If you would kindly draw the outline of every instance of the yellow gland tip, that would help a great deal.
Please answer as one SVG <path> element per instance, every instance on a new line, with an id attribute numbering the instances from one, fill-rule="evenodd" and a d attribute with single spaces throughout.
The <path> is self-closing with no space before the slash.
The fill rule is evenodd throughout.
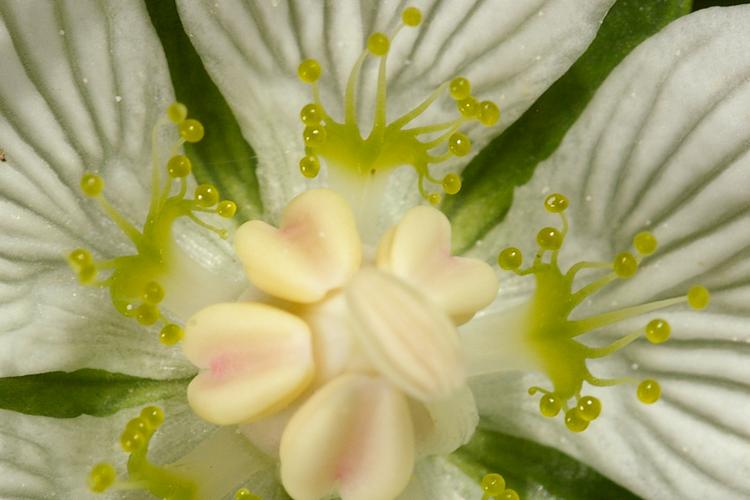
<path id="1" fill-rule="evenodd" d="M 613 269 L 617 276 L 621 278 L 630 278 L 638 271 L 638 263 L 635 257 L 630 252 L 622 252 L 615 257 L 613 261 Z"/>
<path id="2" fill-rule="evenodd" d="M 192 119 L 187 119 L 178 125 L 178 129 L 181 137 L 190 143 L 195 143 L 200 141 L 204 136 L 205 131 L 203 125 L 198 120 Z"/>
<path id="3" fill-rule="evenodd" d="M 196 187 L 194 197 L 195 195 L 195 203 L 200 207 L 209 208 L 217 204 L 220 196 L 217 188 L 211 184 L 202 184 Z"/>
<path id="4" fill-rule="evenodd" d="M 313 125 L 305 127 L 303 134 L 303 138 L 305 145 L 311 148 L 319 147 L 325 144 L 327 138 L 327 134 L 326 127 L 322 125 Z"/>
<path id="5" fill-rule="evenodd" d="M 439 193 L 430 193 L 427 198 L 429 203 L 435 206 L 439 204 L 441 201 L 441 197 Z"/>
<path id="6" fill-rule="evenodd" d="M 310 84 L 317 82 L 321 75 L 322 70 L 320 65 L 318 61 L 314 59 L 307 59 L 300 64 L 298 68 L 298 75 L 301 81 L 305 83 Z"/>
<path id="7" fill-rule="evenodd" d="M 309 178 L 315 178 L 318 174 L 320 170 L 320 163 L 317 157 L 313 155 L 306 155 L 300 160 L 299 165 L 300 171 L 304 177 Z"/>
<path id="8" fill-rule="evenodd" d="M 160 342 L 165 345 L 171 346 L 177 343 L 182 339 L 184 335 L 184 331 L 179 325 L 173 324 L 167 324 L 161 329 L 160 336 Z"/>
<path id="9" fill-rule="evenodd" d="M 128 453 L 131 453 L 138 450 L 145 444 L 146 438 L 142 432 L 133 430 L 131 430 L 127 429 L 121 434 L 120 439 L 120 443 L 123 450 Z"/>
<path id="10" fill-rule="evenodd" d="M 471 93 L 471 85 L 468 79 L 461 77 L 456 77 L 450 82 L 449 89 L 450 94 L 453 99 L 457 101 L 460 101 L 469 97 Z"/>
<path id="11" fill-rule="evenodd" d="M 403 11 L 402 16 L 402 20 L 405 25 L 411 27 L 416 27 L 420 25 L 422 18 L 422 14 L 421 10 L 415 7 L 408 7 Z"/>
<path id="12" fill-rule="evenodd" d="M 453 173 L 449 173 L 443 178 L 442 183 L 442 187 L 444 192 L 449 195 L 454 195 L 459 192 L 462 186 L 462 180 L 457 174 Z"/>
<path id="13" fill-rule="evenodd" d="M 168 160 L 167 169 L 168 174 L 173 178 L 183 178 L 190 174 L 192 169 L 192 164 L 190 159 L 184 155 L 175 155 Z"/>
<path id="14" fill-rule="evenodd" d="M 178 125 L 184 122 L 187 117 L 188 112 L 187 107 L 183 104 L 179 102 L 175 102 L 168 107 L 166 113 L 169 120 L 174 124 Z"/>
<path id="15" fill-rule="evenodd" d="M 520 496 L 519 495 L 515 490 L 511 489 L 506 489 L 504 493 L 503 492 L 502 500 L 520 500 Z"/>
<path id="16" fill-rule="evenodd" d="M 469 118 L 478 117 L 480 109 L 480 104 L 474 97 L 470 96 L 456 102 L 456 106 L 459 111 L 464 117 Z"/>
<path id="17" fill-rule="evenodd" d="M 498 257 L 498 264 L 502 269 L 510 271 L 520 268 L 523 262 L 523 256 L 520 249 L 513 247 L 508 247 L 501 251 Z"/>
<path id="18" fill-rule="evenodd" d="M 261 500 L 261 498 L 250 491 L 246 488 L 241 488 L 235 492 L 234 499 L 237 500 Z"/>
<path id="19" fill-rule="evenodd" d="M 148 424 L 146 420 L 139 416 L 132 419 L 127 423 L 125 428 L 127 432 L 134 433 L 140 433 L 145 435 L 149 432 L 149 428 Z"/>
<path id="20" fill-rule="evenodd" d="M 490 101 L 482 101 L 479 106 L 479 120 L 485 127 L 489 127 L 495 125 L 499 121 L 500 117 L 500 109 L 494 102 Z"/>
<path id="21" fill-rule="evenodd" d="M 99 463 L 91 469 L 88 479 L 88 487 L 92 492 L 99 493 L 106 491 L 115 481 L 117 475 L 113 466 L 108 463 Z"/>
<path id="22" fill-rule="evenodd" d="M 495 473 L 489 473 L 484 476 L 481 481 L 481 487 L 486 496 L 496 496 L 501 494 L 505 491 L 505 487 L 506 483 L 502 475 Z"/>
<path id="23" fill-rule="evenodd" d="M 145 326 L 149 326 L 155 324 L 160 318 L 160 313 L 159 308 L 152 304 L 144 303 L 137 307 L 135 317 L 139 324 Z"/>
<path id="24" fill-rule="evenodd" d="M 468 136 L 464 134 L 459 132 L 455 132 L 450 136 L 448 146 L 449 150 L 456 156 L 461 157 L 466 155 L 470 152 L 471 148 L 471 141 Z"/>
<path id="25" fill-rule="evenodd" d="M 543 416 L 551 418 L 557 416 L 561 410 L 562 406 L 562 403 L 560 399 L 552 394 L 546 394 L 541 397 L 539 402 L 540 412 Z"/>
<path id="26" fill-rule="evenodd" d="M 640 401 L 645 404 L 652 404 L 659 400 L 661 393 L 661 388 L 657 381 L 652 379 L 647 379 L 640 383 L 637 388 L 637 396 Z"/>
<path id="27" fill-rule="evenodd" d="M 536 238 L 537 242 L 542 249 L 555 251 L 561 248 L 563 241 L 563 235 L 558 229 L 551 227 L 545 227 L 539 231 Z"/>
<path id="28" fill-rule="evenodd" d="M 150 406 L 143 408 L 140 414 L 140 418 L 144 420 L 150 430 L 154 430 L 161 426 L 165 418 L 163 410 L 159 407 L 155 406 Z"/>
<path id="29" fill-rule="evenodd" d="M 388 53 L 390 46 L 390 41 L 388 37 L 384 34 L 379 32 L 375 32 L 369 36 L 367 43 L 367 48 L 370 53 L 376 56 L 384 56 Z"/>
<path id="30" fill-rule="evenodd" d="M 164 291 L 160 284 L 156 282 L 149 282 L 146 287 L 144 291 L 143 298 L 144 301 L 150 304 L 159 304 L 164 298 Z"/>
<path id="31" fill-rule="evenodd" d="M 572 432 L 579 433 L 585 431 L 589 425 L 589 421 L 583 418 L 577 408 L 574 408 L 567 411 L 564 419 L 566 427 Z"/>
<path id="32" fill-rule="evenodd" d="M 580 417 L 589 422 L 593 421 L 600 415 L 602 407 L 599 399 L 591 396 L 585 396 L 578 401 L 576 408 Z"/>
<path id="33" fill-rule="evenodd" d="M 78 271 L 84 267 L 92 264 L 93 260 L 91 253 L 87 250 L 82 248 L 78 248 L 70 253 L 68 257 L 68 261 L 71 267 L 76 271 Z"/>
<path id="34" fill-rule="evenodd" d="M 237 210 L 237 206 L 235 202 L 230 200 L 224 200 L 219 203 L 217 209 L 217 213 L 222 217 L 226 218 L 230 218 L 235 215 Z"/>
<path id="35" fill-rule="evenodd" d="M 569 200 L 563 195 L 558 193 L 554 193 L 547 196 L 544 202 L 544 206 L 547 211 L 551 213 L 559 213 L 563 212 L 568 208 L 569 204 Z"/>
<path id="36" fill-rule="evenodd" d="M 687 297 L 688 302 L 691 307 L 696 310 L 701 310 L 708 306 L 710 299 L 710 293 L 705 287 L 698 285 L 691 287 L 688 292 Z"/>
<path id="37" fill-rule="evenodd" d="M 637 252 L 642 255 L 649 255 L 656 251 L 658 244 L 657 240 L 652 233 L 647 231 L 644 231 L 637 234 L 633 239 L 633 245 Z"/>
<path id="38" fill-rule="evenodd" d="M 87 196 L 92 197 L 98 196 L 102 191 L 104 187 L 104 182 L 101 176 L 90 172 L 84 174 L 81 179 L 80 184 L 82 190 Z"/>
<path id="39" fill-rule="evenodd" d="M 313 103 L 309 103 L 302 108 L 300 112 L 300 118 L 303 124 L 308 125 L 316 125 L 320 124 L 324 117 L 324 112 L 320 105 Z"/>
<path id="40" fill-rule="evenodd" d="M 671 331 L 671 326 L 666 320 L 660 319 L 654 319 L 648 323 L 645 329 L 645 334 L 648 341 L 654 344 L 664 343 L 669 338 Z"/>

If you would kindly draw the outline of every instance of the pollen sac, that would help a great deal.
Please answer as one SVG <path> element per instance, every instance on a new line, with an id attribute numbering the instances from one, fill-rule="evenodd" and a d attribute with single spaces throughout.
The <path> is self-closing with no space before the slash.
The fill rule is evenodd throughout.
<path id="1" fill-rule="evenodd" d="M 521 251 L 514 247 L 505 248 L 498 256 L 499 266 L 520 276 L 533 275 L 537 284 L 526 318 L 524 336 L 540 367 L 549 378 L 552 388 L 530 387 L 529 395 L 540 393 L 539 410 L 544 417 L 555 417 L 562 413 L 565 425 L 572 433 L 584 432 L 603 412 L 600 400 L 594 396 L 581 394 L 584 382 L 595 387 L 606 387 L 624 384 L 637 385 L 637 400 L 650 405 L 659 399 L 661 392 L 658 382 L 650 379 L 640 382 L 629 376 L 612 379 L 604 379 L 593 376 L 587 366 L 587 360 L 609 356 L 644 336 L 652 345 L 666 342 L 671 334 L 671 326 L 665 319 L 651 318 L 640 328 L 602 347 L 590 347 L 576 339 L 580 336 L 617 323 L 687 302 L 694 310 L 708 307 L 710 293 L 701 285 L 692 286 L 686 295 L 628 307 L 581 318 L 571 319 L 576 307 L 614 281 L 629 278 L 639 272 L 642 257 L 653 253 L 658 246 L 655 236 L 648 232 L 638 233 L 633 239 L 634 252 L 626 251 L 617 254 L 611 262 L 580 261 L 564 271 L 558 266 L 558 256 L 568 232 L 569 222 L 566 213 L 569 203 L 564 195 L 555 192 L 544 200 L 544 209 L 560 218 L 561 228 L 545 227 L 537 235 L 538 250 L 532 265 L 523 269 Z M 588 269 L 589 284 L 574 286 L 578 272 Z"/>
<path id="2" fill-rule="evenodd" d="M 402 25 L 390 33 L 374 32 L 368 38 L 364 49 L 352 67 L 343 98 L 344 116 L 339 120 L 331 116 L 326 110 L 320 98 L 319 80 L 322 73 L 321 65 L 314 59 L 304 60 L 297 69 L 301 82 L 311 85 L 313 100 L 300 110 L 305 156 L 299 161 L 300 173 L 307 178 L 317 177 L 323 162 L 328 169 L 328 179 L 335 188 L 335 179 L 360 179 L 362 183 L 368 183 L 381 173 L 386 173 L 405 165 L 411 166 L 417 173 L 417 184 L 421 197 L 435 206 L 442 201 L 441 193 L 428 188 L 428 183 L 436 185 L 443 194 L 455 196 L 461 189 L 460 177 L 455 173 L 440 178 L 433 173 L 434 166 L 452 159 L 468 155 L 472 148 L 472 140 L 459 129 L 467 122 L 475 121 L 489 128 L 500 120 L 500 110 L 494 102 L 480 99 L 471 93 L 471 84 L 467 78 L 459 76 L 444 82 L 420 103 L 390 122 L 387 116 L 387 61 L 391 47 L 402 27 L 417 27 L 423 22 L 422 13 L 417 7 L 408 7 L 402 11 Z M 375 57 L 379 66 L 374 103 L 373 124 L 365 128 L 369 133 L 360 130 L 357 99 L 361 91 L 360 78 L 366 59 Z M 456 102 L 456 118 L 439 123 L 414 125 L 414 121 L 421 117 L 445 93 Z"/>
<path id="3" fill-rule="evenodd" d="M 123 315 L 133 319 L 144 326 L 165 325 L 161 337 L 163 343 L 170 345 L 182 338 L 173 328 L 178 326 L 168 322 L 160 308 L 168 292 L 163 286 L 174 251 L 171 232 L 174 221 L 180 217 L 188 217 L 200 226 L 224 238 L 227 230 L 210 225 L 195 215 L 201 212 L 213 212 L 227 219 L 236 213 L 236 205 L 230 200 L 219 201 L 219 193 L 214 185 L 199 185 L 193 199 L 186 198 L 187 178 L 193 169 L 188 156 L 173 153 L 186 142 L 196 142 L 204 136 L 203 126 L 195 119 L 187 118 L 187 107 L 176 102 L 169 107 L 159 123 L 154 128 L 154 136 L 158 135 L 158 128 L 171 121 L 181 136 L 171 148 L 172 155 L 165 165 L 160 165 L 156 159 L 152 165 L 151 200 L 146 220 L 140 228 L 134 225 L 109 202 L 104 193 L 106 184 L 99 174 L 87 172 L 81 177 L 81 188 L 84 194 L 94 199 L 103 211 L 132 243 L 134 250 L 132 254 L 120 256 L 107 260 L 96 259 L 88 250 L 81 248 L 72 251 L 68 256 L 67 261 L 80 283 L 89 286 L 108 288 L 113 305 Z M 138 446 L 138 435 L 128 434 L 128 446 Z M 159 150 L 153 152 L 153 158 L 162 158 Z M 165 328 L 169 335 L 164 335 Z"/>

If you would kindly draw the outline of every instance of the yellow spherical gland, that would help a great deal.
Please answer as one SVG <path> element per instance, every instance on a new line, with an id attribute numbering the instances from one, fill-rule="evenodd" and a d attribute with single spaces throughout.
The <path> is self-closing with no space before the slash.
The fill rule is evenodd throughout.
<path id="1" fill-rule="evenodd" d="M 159 308 L 151 304 L 141 304 L 136 311 L 135 317 L 139 324 L 144 326 L 148 326 L 152 325 L 157 322 L 160 317 L 160 313 Z"/>
<path id="2" fill-rule="evenodd" d="M 80 183 L 81 188 L 85 195 L 92 197 L 98 196 L 102 191 L 104 187 L 104 183 L 103 179 L 99 175 L 92 173 L 85 173 L 82 177 Z"/>
<path id="3" fill-rule="evenodd" d="M 230 200 L 225 200 L 220 202 L 217 208 L 217 212 L 220 216 L 225 218 L 229 218 L 233 217 L 236 213 L 237 207 L 236 203 Z"/>
<path id="4" fill-rule="evenodd" d="M 523 257 L 521 250 L 514 247 L 508 247 L 501 251 L 498 257 L 498 263 L 501 268 L 505 270 L 516 270 L 522 265 Z"/>
<path id="5" fill-rule="evenodd" d="M 421 23 L 422 17 L 422 13 L 420 9 L 415 7 L 408 7 L 403 11 L 402 16 L 402 20 L 405 25 L 411 27 L 417 27 Z"/>
<path id="6" fill-rule="evenodd" d="M 613 263 L 613 269 L 616 275 L 621 278 L 630 278 L 638 271 L 638 262 L 632 254 L 628 252 L 623 252 L 614 257 Z"/>
<path id="7" fill-rule="evenodd" d="M 87 264 L 78 269 L 78 278 L 80 283 L 85 284 L 90 284 L 94 282 L 96 278 L 97 274 L 97 270 L 95 265 L 91 264 Z"/>
<path id="8" fill-rule="evenodd" d="M 185 121 L 187 117 L 188 112 L 187 107 L 183 104 L 179 102 L 175 102 L 168 107 L 166 113 L 169 120 L 174 123 L 178 125 Z"/>
<path id="9" fill-rule="evenodd" d="M 562 406 L 562 403 L 560 399 L 552 394 L 544 394 L 540 400 L 539 404 L 540 412 L 543 416 L 551 418 L 557 416 L 561 410 Z"/>
<path id="10" fill-rule="evenodd" d="M 563 235 L 558 229 L 551 227 L 546 227 L 538 232 L 536 240 L 539 245 L 542 249 L 555 251 L 561 248 L 563 241 Z"/>
<path id="11" fill-rule="evenodd" d="M 164 296 L 164 291 L 160 284 L 156 282 L 149 282 L 146 286 L 143 296 L 143 300 L 148 303 L 153 304 L 158 304 L 163 300 Z"/>
<path id="12" fill-rule="evenodd" d="M 106 463 L 99 463 L 91 469 L 88 479 L 88 486 L 91 491 L 98 493 L 106 491 L 115 481 L 117 475 L 113 465 Z"/>
<path id="13" fill-rule="evenodd" d="M 478 116 L 480 106 L 478 101 L 474 97 L 470 96 L 466 98 L 458 101 L 456 103 L 457 108 L 462 115 L 467 118 L 472 118 Z"/>
<path id="14" fill-rule="evenodd" d="M 439 204 L 441 201 L 441 197 L 439 193 L 430 193 L 427 198 L 429 203 L 435 206 Z"/>
<path id="15" fill-rule="evenodd" d="M 198 121 L 194 119 L 187 119 L 178 126 L 179 130 L 180 136 L 190 143 L 195 143 L 200 141 L 204 136 L 205 131 L 203 125 Z"/>
<path id="16" fill-rule="evenodd" d="M 131 453 L 140 449 L 145 443 L 146 439 L 143 433 L 136 431 L 131 431 L 127 429 L 120 435 L 120 442 L 121 446 L 126 453 Z"/>
<path id="17" fill-rule="evenodd" d="M 300 160 L 299 165 L 300 171 L 304 177 L 309 178 L 315 178 L 318 174 L 320 170 L 320 163 L 317 157 L 313 155 L 306 155 Z"/>
<path id="18" fill-rule="evenodd" d="M 167 171 L 170 176 L 174 178 L 180 178 L 185 177 L 191 173 L 192 168 L 192 164 L 189 158 L 184 155 L 175 155 L 167 161 Z"/>
<path id="19" fill-rule="evenodd" d="M 390 46 L 390 41 L 388 37 L 384 34 L 380 32 L 375 32 L 369 36 L 367 43 L 367 48 L 370 53 L 376 56 L 383 56 L 387 54 L 389 50 Z"/>
<path id="20" fill-rule="evenodd" d="M 506 489 L 503 494 L 502 499 L 503 500 L 520 500 L 520 496 L 519 495 L 515 490 L 511 489 Z"/>
<path id="21" fill-rule="evenodd" d="M 165 345 L 173 345 L 177 343 L 182 339 L 184 335 L 184 331 L 179 325 L 173 324 L 168 324 L 161 329 L 160 336 L 160 342 Z"/>
<path id="22" fill-rule="evenodd" d="M 470 139 L 464 134 L 459 132 L 450 135 L 448 147 L 451 152 L 456 156 L 462 157 L 466 155 L 470 152 L 472 143 Z"/>
<path id="23" fill-rule="evenodd" d="M 261 500 L 260 497 L 254 494 L 246 488 L 241 488 L 235 492 L 234 499 L 237 500 Z"/>
<path id="24" fill-rule="evenodd" d="M 88 250 L 81 248 L 72 251 L 68 256 L 68 261 L 70 266 L 75 270 L 79 270 L 88 265 L 92 265 L 93 259 L 91 254 Z"/>
<path id="25" fill-rule="evenodd" d="M 144 420 L 148 426 L 149 430 L 154 430 L 158 428 L 163 422 L 165 417 L 163 410 L 159 407 L 155 406 L 150 406 L 143 408 L 140 414 L 140 418 Z"/>
<path id="26" fill-rule="evenodd" d="M 549 195 L 545 198 L 544 205 L 546 210 L 551 213 L 559 213 L 563 212 L 567 209 L 569 205 L 569 201 L 566 196 L 558 193 L 554 193 Z"/>
<path id="27" fill-rule="evenodd" d="M 666 320 L 658 319 L 654 319 L 648 323 L 645 329 L 645 334 L 648 341 L 654 344 L 664 343 L 669 338 L 671 331 L 670 325 Z"/>
<path id="28" fill-rule="evenodd" d="M 481 487 L 485 495 L 492 496 L 496 496 L 502 494 L 505 490 L 505 481 L 502 475 L 495 473 L 489 473 L 484 476 L 481 481 Z"/>
<path id="29" fill-rule="evenodd" d="M 317 104 L 313 103 L 309 103 L 302 108 L 300 112 L 300 118 L 302 122 L 306 125 L 315 125 L 320 124 L 324 117 L 324 113 L 321 107 Z"/>
<path id="30" fill-rule="evenodd" d="M 706 288 L 702 286 L 697 285 L 690 288 L 687 295 L 687 299 L 690 306 L 694 309 L 698 310 L 703 309 L 708 306 L 710 299 L 710 293 Z"/>
<path id="31" fill-rule="evenodd" d="M 194 195 L 196 204 L 201 207 L 205 208 L 209 208 L 217 204 L 219 200 L 219 193 L 217 188 L 210 184 L 202 184 L 196 187 Z"/>
<path id="32" fill-rule="evenodd" d="M 442 183 L 442 187 L 444 192 L 449 195 L 453 195 L 457 194 L 460 190 L 462 186 L 462 180 L 457 174 L 453 173 L 449 173 L 443 178 Z"/>
<path id="33" fill-rule="evenodd" d="M 126 431 L 132 433 L 140 433 L 145 435 L 149 430 L 148 424 L 146 420 L 140 417 L 135 417 L 128 422 L 125 428 Z"/>
<path id="34" fill-rule="evenodd" d="M 449 91 L 451 96 L 454 100 L 459 101 L 465 99 L 469 97 L 471 92 L 471 85 L 468 79 L 461 77 L 456 77 L 450 82 L 449 87 Z"/>
<path id="35" fill-rule="evenodd" d="M 500 118 L 500 110 L 498 106 L 491 101 L 484 101 L 479 104 L 479 120 L 484 126 L 488 127 L 492 126 L 498 122 Z"/>
<path id="36" fill-rule="evenodd" d="M 579 412 L 577 408 L 572 409 L 567 411 L 565 415 L 565 424 L 568 429 L 572 432 L 576 432 L 577 433 L 582 432 L 588 428 L 589 422 L 582 417 Z"/>
<path id="37" fill-rule="evenodd" d="M 591 396 L 585 396 L 579 400 L 576 408 L 580 417 L 589 422 L 593 421 L 600 415 L 602 406 L 599 399 Z"/>
<path id="38" fill-rule="evenodd" d="M 313 148 L 322 146 L 325 143 L 327 136 L 326 128 L 321 125 L 316 125 L 312 126 L 308 126 L 304 129 L 303 134 L 303 139 L 306 146 Z"/>
<path id="39" fill-rule="evenodd" d="M 313 59 L 307 59 L 300 64 L 298 68 L 298 75 L 301 81 L 305 83 L 310 84 L 314 83 L 320 78 L 322 70 L 320 65 L 317 60 Z"/>
<path id="40" fill-rule="evenodd" d="M 637 396 L 640 401 L 645 404 L 653 404 L 660 398 L 661 392 L 661 388 L 657 381 L 650 379 L 642 381 L 638 386 L 637 391 Z"/>
<path id="41" fill-rule="evenodd" d="M 658 243 L 655 237 L 652 233 L 647 231 L 644 231 L 637 234 L 633 239 L 633 245 L 636 250 L 642 255 L 649 255 L 656 251 Z"/>

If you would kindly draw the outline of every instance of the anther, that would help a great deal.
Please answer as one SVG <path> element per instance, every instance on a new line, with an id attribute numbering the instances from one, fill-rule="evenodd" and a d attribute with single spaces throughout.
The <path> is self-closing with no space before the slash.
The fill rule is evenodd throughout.
<path id="1" fill-rule="evenodd" d="M 464 134 L 459 132 L 455 132 L 450 136 L 449 141 L 448 147 L 451 152 L 455 155 L 461 157 L 466 155 L 470 152 L 471 148 L 471 140 Z"/>
<path id="2" fill-rule="evenodd" d="M 453 195 L 459 192 L 462 186 L 462 182 L 460 177 L 454 173 L 449 173 L 443 178 L 442 183 L 443 191 L 449 195 Z"/>
<path id="3" fill-rule="evenodd" d="M 299 165 L 300 171 L 304 177 L 309 178 L 313 178 L 317 176 L 320 170 L 320 163 L 317 157 L 313 155 L 306 155 L 300 160 Z"/>
<path id="4" fill-rule="evenodd" d="M 173 324 L 167 324 L 161 329 L 160 336 L 160 342 L 165 345 L 174 345 L 182 339 L 184 335 L 184 331 L 179 325 Z"/>
<path id="5" fill-rule="evenodd" d="M 195 143 L 200 141 L 204 136 L 204 127 L 198 120 L 192 119 L 185 119 L 178 127 L 180 135 L 184 140 L 190 143 Z"/>
<path id="6" fill-rule="evenodd" d="M 536 238 L 537 242 L 542 249 L 555 251 L 561 248 L 563 241 L 563 235 L 558 229 L 551 227 L 545 227 L 539 231 Z"/>
<path id="7" fill-rule="evenodd" d="M 300 64 L 298 68 L 298 75 L 301 81 L 305 83 L 310 84 L 317 82 L 321 75 L 321 67 L 317 60 L 313 59 L 307 59 Z"/>
<path id="8" fill-rule="evenodd" d="M 653 404 L 660 398 L 661 392 L 661 388 L 657 381 L 650 379 L 642 381 L 638 386 L 637 391 L 637 396 L 640 401 L 645 404 Z"/>
<path id="9" fill-rule="evenodd" d="M 622 252 L 615 257 L 613 261 L 613 269 L 617 276 L 621 278 L 630 278 L 638 271 L 638 262 L 632 254 L 628 252 Z"/>
<path id="10" fill-rule="evenodd" d="M 568 208 L 569 204 L 568 198 L 561 194 L 557 193 L 549 194 L 545 199 L 544 204 L 545 209 L 551 213 L 559 213 L 563 212 Z"/>
<path id="11" fill-rule="evenodd" d="M 403 11 L 402 16 L 402 20 L 405 25 L 411 27 L 416 27 L 420 24 L 422 19 L 422 15 L 421 10 L 415 7 L 408 7 Z"/>
<path id="12" fill-rule="evenodd" d="M 460 101 L 469 97 L 471 93 L 471 85 L 468 79 L 461 77 L 456 77 L 450 82 L 449 89 L 451 97 L 456 101 Z"/>
<path id="13" fill-rule="evenodd" d="M 523 259 L 522 253 L 519 248 L 509 247 L 501 251 L 498 257 L 498 264 L 502 269 L 511 271 L 516 270 L 522 265 Z"/>
<path id="14" fill-rule="evenodd" d="M 589 422 L 594 420 L 601 414 L 601 402 L 597 398 L 590 396 L 585 396 L 578 401 L 576 408 L 580 417 Z"/>
<path id="15" fill-rule="evenodd" d="M 710 299 L 710 293 L 706 288 L 702 286 L 697 285 L 691 287 L 688 292 L 687 297 L 688 302 L 690 306 L 694 309 L 698 310 L 703 309 L 708 306 Z"/>
<path id="16" fill-rule="evenodd" d="M 219 193 L 217 188 L 210 184 L 201 184 L 195 188 L 195 202 L 199 207 L 208 208 L 217 204 L 219 200 Z"/>
<path id="17" fill-rule="evenodd" d="M 671 328 L 668 322 L 662 319 L 654 319 L 647 324 L 645 331 L 646 338 L 653 344 L 657 344 L 665 342 L 670 337 Z"/>
<path id="18" fill-rule="evenodd" d="M 305 127 L 303 134 L 304 141 L 307 146 L 313 148 L 322 146 L 326 142 L 327 135 L 325 126 L 319 125 L 314 125 Z"/>
<path id="19" fill-rule="evenodd" d="M 114 482 L 116 478 L 116 472 L 113 466 L 108 463 L 99 463 L 91 469 L 88 479 L 88 486 L 91 491 L 98 493 L 106 491 Z"/>
<path id="20" fill-rule="evenodd" d="M 190 160 L 187 156 L 181 155 L 175 155 L 168 161 L 167 166 L 167 171 L 170 176 L 174 178 L 181 178 L 185 177 L 190 174 L 192 168 L 192 164 Z"/>
<path id="21" fill-rule="evenodd" d="M 489 127 L 495 125 L 500 118 L 500 110 L 496 104 L 490 101 L 482 101 L 479 106 L 479 120 L 485 127 Z"/>
<path id="22" fill-rule="evenodd" d="M 309 103 L 302 108 L 300 112 L 300 118 L 302 122 L 306 125 L 316 125 L 320 124 L 324 117 L 324 113 L 320 105 L 313 103 Z"/>
<path id="23" fill-rule="evenodd" d="M 588 428 L 589 422 L 581 416 L 580 412 L 576 407 L 567 411 L 564 419 L 566 427 L 572 432 L 576 432 L 577 433 L 582 432 Z"/>
<path id="24" fill-rule="evenodd" d="M 178 125 L 184 122 L 187 116 L 188 112 L 187 107 L 183 104 L 179 102 L 175 102 L 168 107 L 166 113 L 169 120 L 174 124 Z"/>
<path id="25" fill-rule="evenodd" d="M 367 43 L 367 48 L 370 53 L 376 56 L 384 56 L 389 52 L 390 42 L 388 38 L 385 34 L 379 32 L 375 32 L 369 36 Z"/>
<path id="26" fill-rule="evenodd" d="M 658 244 L 656 239 L 653 234 L 647 231 L 643 231 L 635 235 L 633 239 L 633 245 L 640 255 L 649 255 L 653 253 L 657 248 Z"/>
<path id="27" fill-rule="evenodd" d="M 219 203 L 217 210 L 217 214 L 225 218 L 230 218 L 235 215 L 237 210 L 237 206 L 235 202 L 230 200 L 224 200 Z"/>
<path id="28" fill-rule="evenodd" d="M 104 187 L 104 183 L 103 179 L 99 175 L 92 173 L 86 173 L 81 177 L 80 185 L 82 190 L 87 196 L 92 197 L 98 196 L 102 191 Z"/>

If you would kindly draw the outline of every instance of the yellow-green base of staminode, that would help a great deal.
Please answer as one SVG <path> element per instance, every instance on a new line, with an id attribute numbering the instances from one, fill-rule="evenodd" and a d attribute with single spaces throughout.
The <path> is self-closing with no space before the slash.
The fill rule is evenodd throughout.
<path id="1" fill-rule="evenodd" d="M 587 368 L 587 360 L 609 356 L 642 336 L 654 344 L 666 341 L 670 334 L 670 324 L 664 319 L 652 319 L 645 328 L 626 335 L 605 347 L 593 348 L 579 342 L 576 337 L 624 320 L 686 302 L 694 309 L 704 309 L 709 303 L 709 292 L 702 286 L 691 287 L 686 296 L 657 301 L 625 308 L 578 320 L 570 320 L 571 312 L 586 299 L 617 279 L 628 279 L 637 272 L 642 258 L 656 251 L 657 241 L 651 233 L 643 232 L 634 237 L 633 243 L 636 253 L 622 252 L 610 262 L 577 262 L 564 273 L 558 265 L 558 255 L 568 231 L 569 224 L 565 212 L 568 206 L 568 199 L 559 193 L 546 197 L 545 207 L 548 212 L 559 214 L 562 222 L 562 228 L 544 227 L 537 235 L 538 250 L 531 265 L 522 270 L 523 256 L 519 249 L 511 247 L 505 249 L 497 256 L 500 267 L 522 276 L 535 275 L 536 289 L 523 324 L 523 339 L 554 388 L 531 387 L 528 394 L 542 393 L 539 404 L 540 413 L 547 417 L 556 417 L 562 410 L 566 427 L 573 432 L 581 432 L 601 414 L 602 404 L 596 397 L 581 395 L 583 383 L 599 387 L 637 382 L 631 377 L 604 379 L 593 376 Z M 652 404 L 660 398 L 661 389 L 657 381 L 648 379 L 639 384 L 636 393 L 641 403 Z M 576 274 L 585 269 L 610 271 L 581 288 L 574 290 Z"/>

